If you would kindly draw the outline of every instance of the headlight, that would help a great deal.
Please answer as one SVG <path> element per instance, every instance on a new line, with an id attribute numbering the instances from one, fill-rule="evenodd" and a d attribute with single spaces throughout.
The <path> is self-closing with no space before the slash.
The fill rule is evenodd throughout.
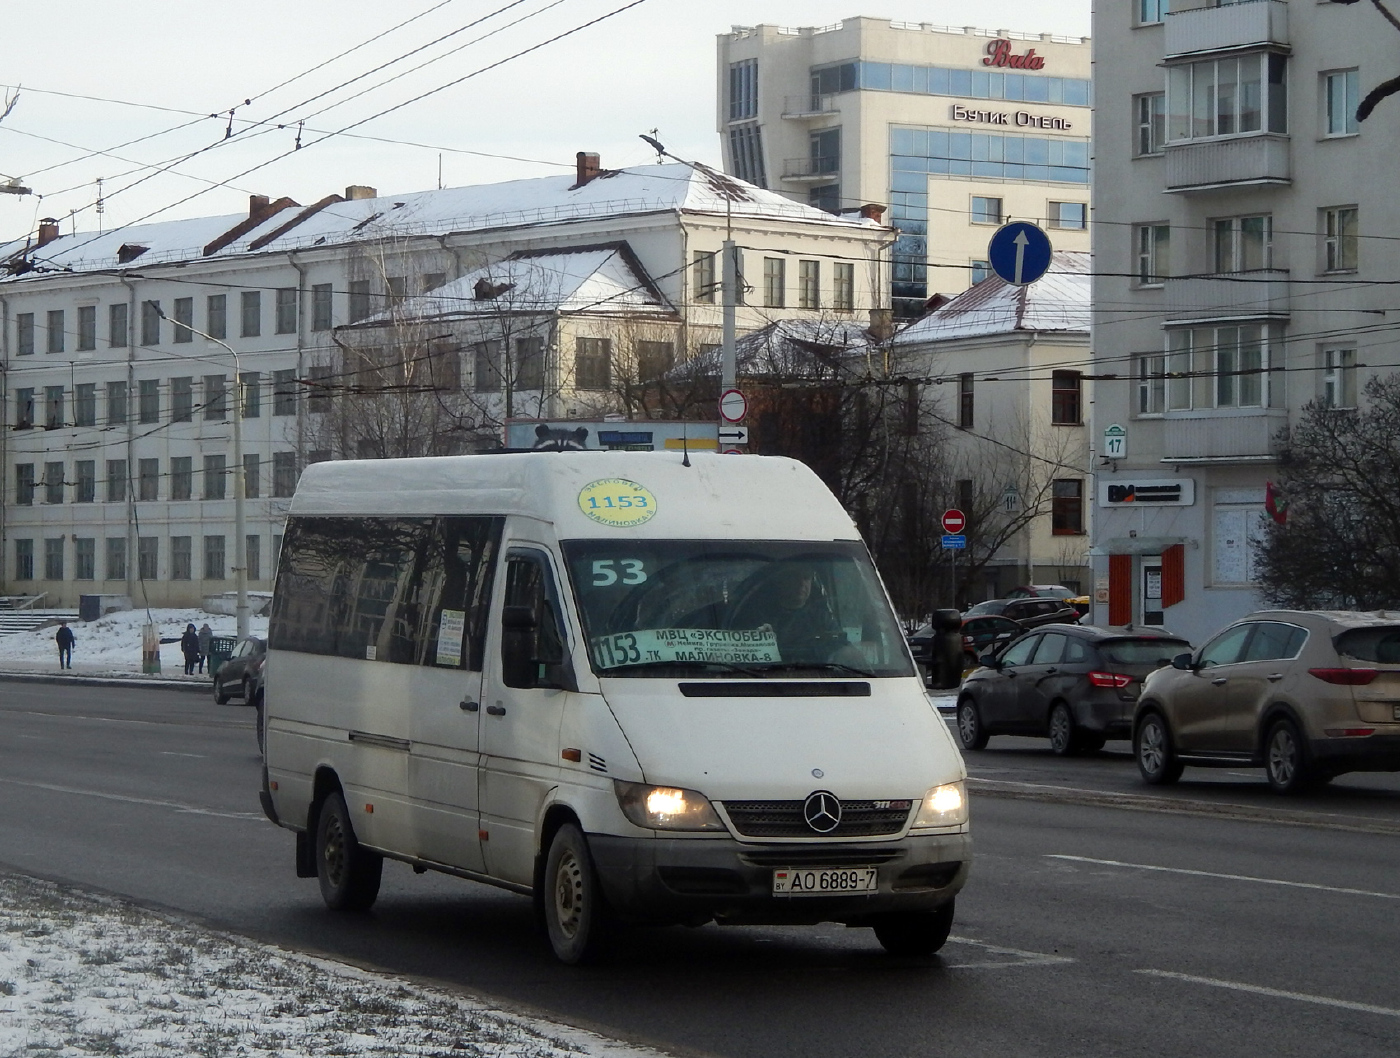
<path id="1" fill-rule="evenodd" d="M 959 781 L 931 788 L 924 797 L 914 822 L 913 827 L 945 827 L 965 824 L 968 820 L 968 807 L 964 781 Z"/>
<path id="2" fill-rule="evenodd" d="M 723 825 L 707 798 L 695 791 L 661 786 L 654 786 L 614 780 L 615 790 L 621 808 L 627 818 L 637 826 L 649 829 L 685 831 L 700 831 L 723 830 Z"/>

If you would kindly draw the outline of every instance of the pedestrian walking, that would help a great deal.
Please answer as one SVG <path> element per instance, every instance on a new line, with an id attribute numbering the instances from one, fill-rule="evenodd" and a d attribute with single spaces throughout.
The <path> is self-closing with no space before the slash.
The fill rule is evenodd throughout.
<path id="1" fill-rule="evenodd" d="M 205 664 L 208 660 L 212 641 L 212 629 L 206 621 L 200 628 L 197 635 L 199 650 L 199 672 L 203 673 Z"/>
<path id="2" fill-rule="evenodd" d="M 60 669 L 72 669 L 72 649 L 75 643 L 75 636 L 73 632 L 68 626 L 66 621 L 61 621 L 55 635 L 55 639 L 58 649 L 60 661 Z"/>
<path id="3" fill-rule="evenodd" d="M 185 660 L 185 666 L 184 671 L 186 675 L 195 674 L 195 669 L 199 659 L 199 636 L 193 623 L 189 623 L 180 640 L 180 647 Z"/>

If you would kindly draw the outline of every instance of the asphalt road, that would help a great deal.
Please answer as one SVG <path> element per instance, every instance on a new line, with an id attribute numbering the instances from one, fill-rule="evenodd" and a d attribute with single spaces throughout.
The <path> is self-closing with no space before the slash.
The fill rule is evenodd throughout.
<path id="1" fill-rule="evenodd" d="M 508 1004 L 679 1053 L 772 1058 L 955 1055 L 1393 1055 L 1400 1044 L 1400 914 L 1400 837 L 1384 831 L 1397 820 L 1397 782 L 1367 777 L 1281 807 L 1261 790 L 1259 776 L 1189 771 L 1167 806 L 1142 800 L 1129 757 L 1112 753 L 1080 761 L 1057 762 L 1035 740 L 998 740 L 968 761 L 982 788 L 973 798 L 977 859 L 949 946 L 934 960 L 890 960 L 866 930 L 717 928 L 638 931 L 624 937 L 608 963 L 579 970 L 558 966 L 533 932 L 526 899 L 390 863 L 379 903 L 369 916 L 337 917 L 322 909 L 314 881 L 294 878 L 291 835 L 264 821 L 256 804 L 259 765 L 249 710 L 178 692 L 0 683 L 0 866 L 176 909 L 215 926 L 496 997 Z"/>

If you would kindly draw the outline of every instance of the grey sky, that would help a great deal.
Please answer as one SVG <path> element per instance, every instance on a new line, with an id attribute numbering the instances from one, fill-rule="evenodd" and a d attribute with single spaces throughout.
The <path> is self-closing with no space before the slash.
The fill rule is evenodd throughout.
<path id="1" fill-rule="evenodd" d="M 964 3 L 876 0 L 864 9 L 853 0 L 654 0 L 355 129 L 356 133 L 427 145 L 420 147 L 335 136 L 318 145 L 318 131 L 335 131 L 620 7 L 629 0 L 416 0 L 398 6 L 362 0 L 243 0 L 237 5 L 195 0 L 9 0 L 4 11 L 8 46 L 0 83 L 24 86 L 13 112 L 0 123 L 0 174 L 21 177 L 44 198 L 0 195 L 0 241 L 26 234 L 39 216 L 55 215 L 85 231 L 97 228 L 95 178 L 106 177 L 104 228 L 130 222 L 220 181 L 231 181 L 158 215 L 167 218 L 241 211 L 250 191 L 311 202 L 350 183 L 367 183 L 387 192 L 436 187 L 441 151 L 443 183 L 457 185 L 565 172 L 577 150 L 597 150 L 609 168 L 655 160 L 636 134 L 653 129 L 678 154 L 717 163 L 720 145 L 715 128 L 715 35 L 735 24 L 825 25 L 859 13 L 901 20 L 1080 35 L 1089 33 L 1089 0 L 982 0 L 971 23 Z M 484 16 L 482 24 L 312 103 L 304 101 Z M 273 93 L 267 89 L 441 2 L 419 20 Z M 494 30 L 495 35 L 322 113 L 313 112 Z M 223 142 L 229 108 L 250 98 L 234 118 L 291 124 L 282 130 L 235 120 L 235 137 Z M 187 115 L 48 94 L 66 92 L 195 112 Z M 202 154 L 127 189 L 151 170 L 140 168 L 204 149 Z M 299 120 L 306 120 L 301 150 L 293 152 Z M 77 158 L 99 148 L 120 156 Z M 164 133 L 114 151 L 117 143 Z M 479 157 L 463 150 L 535 161 Z"/>

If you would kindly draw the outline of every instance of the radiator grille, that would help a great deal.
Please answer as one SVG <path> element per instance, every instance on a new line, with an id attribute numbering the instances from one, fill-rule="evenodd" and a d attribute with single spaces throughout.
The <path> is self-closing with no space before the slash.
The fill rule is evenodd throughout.
<path id="1" fill-rule="evenodd" d="M 886 801 L 861 800 L 841 802 L 841 823 L 831 831 L 819 834 L 809 826 L 804 817 L 804 800 L 769 801 L 765 800 L 725 801 L 723 805 L 736 830 L 743 836 L 754 837 L 829 839 L 892 835 L 904 829 L 913 805 L 912 801 L 906 799 Z"/>

